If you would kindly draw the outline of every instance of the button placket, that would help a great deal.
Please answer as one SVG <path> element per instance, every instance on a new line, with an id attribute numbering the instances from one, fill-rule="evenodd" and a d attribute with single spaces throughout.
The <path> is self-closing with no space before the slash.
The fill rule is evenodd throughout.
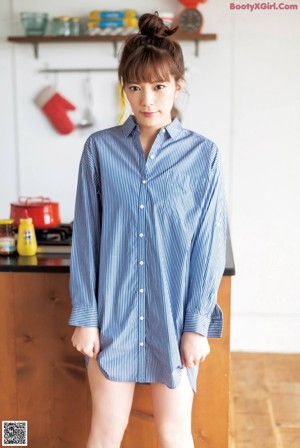
<path id="1" fill-rule="evenodd" d="M 146 231 L 145 227 L 146 223 L 146 212 L 147 190 L 147 180 L 145 175 L 141 177 L 138 207 L 138 223 L 137 236 L 138 258 L 138 317 L 138 330 L 139 361 L 139 373 L 138 371 L 139 381 L 143 382 L 145 378 L 145 347 L 146 343 L 145 338 L 145 293 L 146 271 L 147 262 L 146 257 Z"/>
<path id="2" fill-rule="evenodd" d="M 153 145 L 148 156 L 146 164 L 146 170 L 153 166 L 154 161 L 158 155 L 161 148 L 165 140 L 166 136 L 166 129 L 164 128 L 162 129 L 161 129 L 155 140 Z M 148 161 L 150 158 L 150 166 L 148 162 Z"/>

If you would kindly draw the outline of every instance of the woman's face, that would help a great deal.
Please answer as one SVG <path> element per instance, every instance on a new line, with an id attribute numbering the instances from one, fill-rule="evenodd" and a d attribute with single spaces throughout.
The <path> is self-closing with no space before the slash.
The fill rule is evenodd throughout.
<path id="1" fill-rule="evenodd" d="M 179 94 L 182 85 L 181 81 L 175 82 L 174 77 L 170 77 L 170 79 L 166 81 L 159 80 L 152 82 L 129 82 L 125 84 L 124 89 L 126 95 L 140 128 L 152 128 L 156 130 L 163 128 L 171 122 L 171 112 L 175 99 Z"/>

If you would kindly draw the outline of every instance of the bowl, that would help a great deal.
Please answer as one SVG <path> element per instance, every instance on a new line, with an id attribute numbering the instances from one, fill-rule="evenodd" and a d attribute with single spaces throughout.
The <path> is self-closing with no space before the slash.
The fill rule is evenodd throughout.
<path id="1" fill-rule="evenodd" d="M 21 21 L 21 22 L 25 31 L 25 34 L 29 36 L 33 36 L 44 35 L 45 33 L 48 21 L 48 14 L 46 13 L 23 12 L 22 12 L 20 13 Z"/>

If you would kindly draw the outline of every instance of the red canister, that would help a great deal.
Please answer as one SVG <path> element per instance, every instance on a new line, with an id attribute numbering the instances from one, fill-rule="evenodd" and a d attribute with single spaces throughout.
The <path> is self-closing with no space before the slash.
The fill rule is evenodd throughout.
<path id="1" fill-rule="evenodd" d="M 15 225 L 19 225 L 19 221 L 23 216 L 26 209 L 28 212 L 28 216 L 32 218 L 33 224 L 36 229 L 43 229 L 52 228 L 57 226 L 61 224 L 60 212 L 59 207 L 59 203 L 51 201 L 50 199 L 42 196 L 38 197 L 20 197 L 17 203 L 11 203 L 11 207 L 10 216 L 14 221 Z"/>

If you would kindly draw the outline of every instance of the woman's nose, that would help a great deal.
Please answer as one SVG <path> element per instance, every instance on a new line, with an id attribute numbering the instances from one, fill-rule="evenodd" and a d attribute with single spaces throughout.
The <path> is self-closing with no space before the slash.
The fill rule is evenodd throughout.
<path id="1" fill-rule="evenodd" d="M 153 94 L 150 90 L 146 90 L 143 92 L 142 101 L 143 106 L 149 106 L 153 105 L 154 100 L 153 98 Z"/>

